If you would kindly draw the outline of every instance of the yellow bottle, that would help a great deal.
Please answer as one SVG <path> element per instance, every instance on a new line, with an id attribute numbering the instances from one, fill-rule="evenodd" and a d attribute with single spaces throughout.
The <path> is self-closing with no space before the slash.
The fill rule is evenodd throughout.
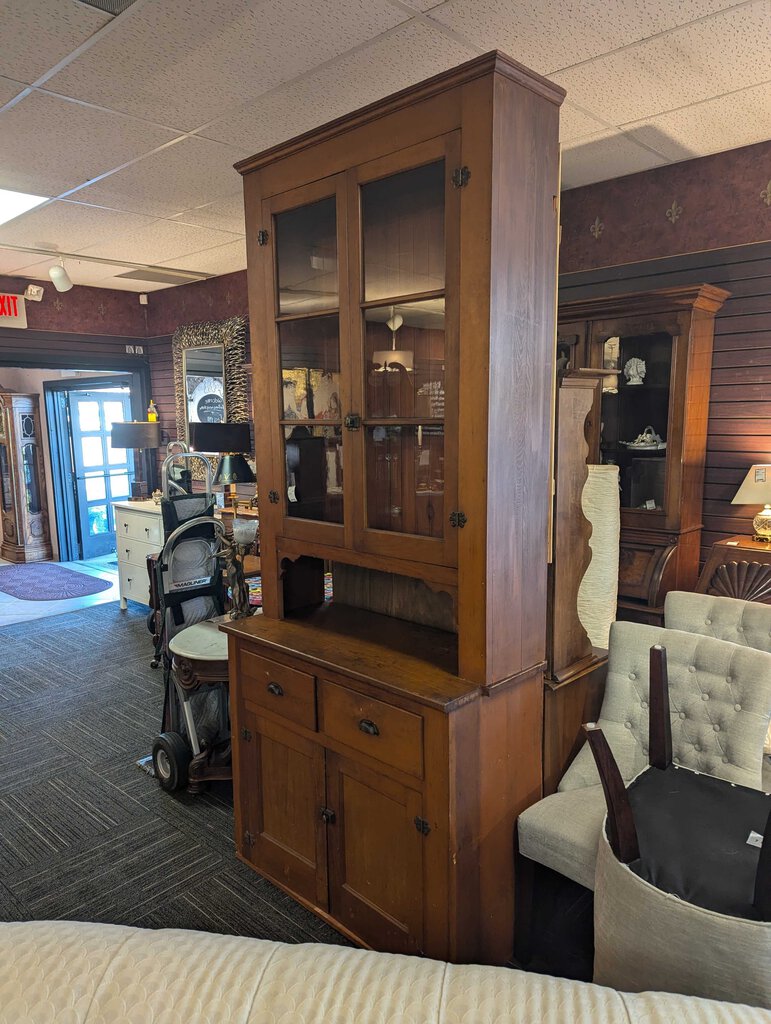
<path id="1" fill-rule="evenodd" d="M 156 406 L 154 402 L 151 397 L 149 404 L 147 412 L 148 422 L 158 422 L 158 411 Z"/>

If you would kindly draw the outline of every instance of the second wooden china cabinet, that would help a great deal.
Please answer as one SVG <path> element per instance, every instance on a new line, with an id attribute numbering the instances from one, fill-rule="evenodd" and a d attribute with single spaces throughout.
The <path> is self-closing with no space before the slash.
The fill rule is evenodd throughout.
<path id="1" fill-rule="evenodd" d="M 621 523 L 618 617 L 657 624 L 663 621 L 663 601 L 668 590 L 693 590 L 698 576 L 704 469 L 715 314 L 730 293 L 707 284 L 564 303 L 559 309 L 558 356 L 561 364 L 618 371 L 603 383 L 599 461 L 620 465 Z"/>
<path id="2" fill-rule="evenodd" d="M 512 845 L 515 816 L 540 796 L 551 418 L 553 404 L 559 111 L 563 90 L 494 52 L 237 165 L 244 176 L 264 614 L 229 625 L 237 856 L 365 946 L 461 961 L 504 963 L 511 957 L 513 917 Z"/>

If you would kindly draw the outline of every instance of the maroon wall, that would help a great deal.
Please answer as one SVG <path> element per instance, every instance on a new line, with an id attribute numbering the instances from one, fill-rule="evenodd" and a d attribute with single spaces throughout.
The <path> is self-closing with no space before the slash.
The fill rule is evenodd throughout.
<path id="1" fill-rule="evenodd" d="M 559 271 L 564 274 L 681 254 L 723 248 L 771 239 L 771 141 L 563 192 L 561 207 L 562 235 Z M 666 216 L 674 202 L 681 211 L 673 221 Z M 602 227 L 597 238 L 591 230 L 597 219 Z"/>
<path id="2" fill-rule="evenodd" d="M 136 293 L 109 289 L 80 286 L 76 285 L 68 292 L 57 293 L 50 281 L 42 282 L 46 291 L 41 302 L 25 302 L 29 330 L 74 334 L 123 336 L 131 338 L 145 338 L 146 332 L 145 307 L 140 306 Z M 0 276 L 0 291 L 19 295 L 30 279 Z"/>
<path id="3" fill-rule="evenodd" d="M 181 325 L 223 319 L 238 315 L 248 315 L 246 271 L 239 271 L 206 280 L 151 293 L 149 299 L 146 337 L 151 338 L 170 335 Z"/>

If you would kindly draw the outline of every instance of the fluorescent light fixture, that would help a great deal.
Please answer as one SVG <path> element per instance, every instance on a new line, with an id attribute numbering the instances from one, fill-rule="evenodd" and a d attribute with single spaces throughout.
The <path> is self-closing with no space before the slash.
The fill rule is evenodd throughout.
<path id="1" fill-rule="evenodd" d="M 50 197 L 43 197 L 4 189 L 0 189 L 0 224 L 5 223 L 48 201 Z"/>

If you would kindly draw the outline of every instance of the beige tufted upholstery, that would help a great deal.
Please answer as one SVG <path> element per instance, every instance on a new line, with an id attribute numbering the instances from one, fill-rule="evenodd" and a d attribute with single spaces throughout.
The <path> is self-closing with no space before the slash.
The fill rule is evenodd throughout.
<path id="1" fill-rule="evenodd" d="M 664 627 L 710 636 L 771 653 L 771 606 L 757 602 L 700 594 L 673 591 L 666 595 L 664 609 Z"/>
<path id="2" fill-rule="evenodd" d="M 604 700 L 598 721 L 609 743 L 625 781 L 629 781 L 648 765 L 648 709 L 649 647 L 659 643 L 667 648 L 674 762 L 755 789 L 762 789 L 763 744 L 771 717 L 771 654 L 697 634 L 628 622 L 616 622 L 611 626 L 608 671 Z M 599 828 L 604 812 L 604 800 L 594 759 L 585 743 L 561 780 L 558 791 L 520 814 L 517 824 L 519 853 L 589 888 L 593 888 Z"/>
<path id="3" fill-rule="evenodd" d="M 771 654 L 697 634 L 627 622 L 615 622 L 611 628 L 607 683 L 599 720 L 625 781 L 629 781 L 647 766 L 649 647 L 660 643 L 667 651 L 673 759 L 677 764 L 755 789 L 762 789 L 762 752 L 771 712 Z M 559 784 L 560 792 L 600 783 L 591 752 L 585 744 Z"/>
<path id="4" fill-rule="evenodd" d="M 751 1007 L 659 993 L 623 994 L 598 986 L 500 968 L 452 965 L 423 959 L 320 945 L 289 945 L 252 939 L 173 930 L 150 931 L 118 926 L 62 922 L 0 924 L 0 1024 L 210 1024 L 567 1024 L 769 1024 L 770 1015 Z"/>
<path id="5" fill-rule="evenodd" d="M 664 614 L 665 627 L 711 636 L 771 653 L 771 606 L 757 602 L 709 595 L 683 592 L 670 592 L 665 599 Z M 771 727 L 770 724 L 765 743 L 765 758 L 763 770 L 763 788 L 767 791 L 771 790 Z"/>

